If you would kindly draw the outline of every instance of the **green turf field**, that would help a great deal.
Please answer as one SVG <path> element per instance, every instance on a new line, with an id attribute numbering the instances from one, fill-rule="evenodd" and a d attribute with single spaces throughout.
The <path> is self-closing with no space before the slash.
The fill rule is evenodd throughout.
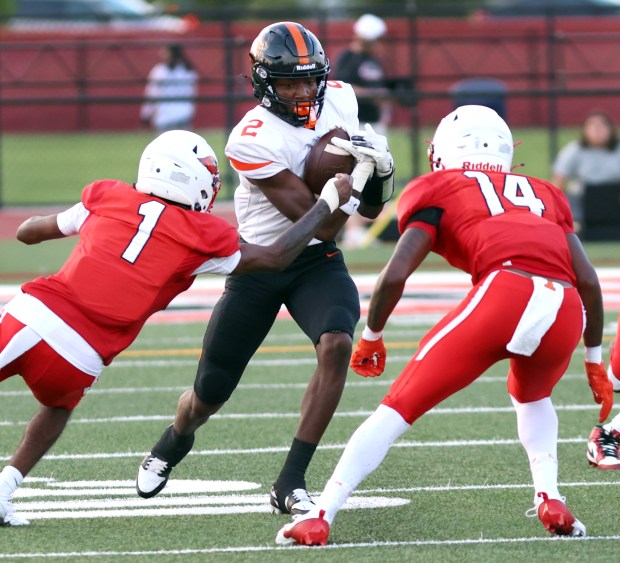
<path id="1" fill-rule="evenodd" d="M 266 513 L 267 492 L 278 471 L 295 429 L 300 400 L 314 362 L 310 351 L 294 351 L 307 341 L 290 321 L 279 321 L 246 373 L 241 386 L 221 414 L 198 432 L 193 454 L 174 470 L 169 492 L 147 502 L 137 497 L 132 488 L 138 463 L 170 421 L 180 392 L 191 384 L 204 326 L 199 325 L 147 326 L 135 344 L 106 371 L 96 388 L 83 400 L 67 430 L 48 457 L 37 466 L 17 501 L 25 512 L 42 515 L 27 528 L 1 530 L 0 560 L 117 561 L 309 561 L 318 559 L 317 549 L 274 548 L 274 535 L 287 518 Z M 596 414 L 581 368 L 583 356 L 578 353 L 554 395 L 560 421 L 560 489 L 576 514 L 588 526 L 589 540 L 552 540 L 537 520 L 523 516 L 533 501 L 527 459 L 516 439 L 515 420 L 505 388 L 506 365 L 501 365 L 421 419 L 394 447 L 382 467 L 361 485 L 353 500 L 378 503 L 399 502 L 399 506 L 343 510 L 336 521 L 329 548 L 320 551 L 321 561 L 514 561 L 521 559 L 552 561 L 614 561 L 620 530 L 617 517 L 618 475 L 589 468 L 584 456 L 585 438 L 595 422 Z M 342 402 L 308 473 L 309 490 L 319 491 L 332 470 L 349 435 L 376 406 L 428 327 L 425 321 L 400 319 L 387 327 L 388 369 L 380 379 L 366 380 L 351 373 Z M 0 456 L 9 456 L 36 405 L 19 379 L 5 381 L 0 390 L 2 404 Z M 185 480 L 198 480 L 174 494 L 172 484 L 183 485 Z M 215 481 L 220 482 L 220 492 L 204 488 Z"/>
<path id="2" fill-rule="evenodd" d="M 63 204 L 77 201 L 84 186 L 96 179 L 113 178 L 132 183 L 135 179 L 140 154 L 153 135 L 147 132 L 101 133 L 71 133 L 61 134 L 2 134 L 2 160 L 0 194 L 4 205 L 20 205 Z M 526 164 L 518 172 L 549 179 L 552 158 L 549 154 L 549 137 L 546 128 L 514 130 L 514 139 L 523 143 L 516 148 L 514 162 Z M 432 137 L 431 129 L 419 131 L 418 160 L 421 170 L 413 171 L 412 136 L 404 130 L 394 129 L 389 133 L 390 145 L 396 164 L 396 188 L 401 189 L 412 177 L 428 171 L 425 139 Z M 223 180 L 222 197 L 230 198 L 236 185 L 236 177 L 224 157 L 225 133 L 221 130 L 200 130 L 219 156 Z M 561 132 L 559 139 L 561 146 L 576 135 L 576 130 L 568 129 Z"/>
<path id="3" fill-rule="evenodd" d="M 589 537 L 583 541 L 552 538 L 537 520 L 524 517 L 533 497 L 527 460 L 517 440 L 515 419 L 505 387 L 506 364 L 496 366 L 478 381 L 423 417 L 395 446 L 380 469 L 363 483 L 352 499 L 358 507 L 339 513 L 327 549 L 276 548 L 273 539 L 288 517 L 267 514 L 267 493 L 283 462 L 297 424 L 300 401 L 314 365 L 313 352 L 295 324 L 282 320 L 276 326 L 251 364 L 230 403 L 197 435 L 193 453 L 176 469 L 166 490 L 149 502 L 139 498 L 132 487 L 139 462 L 172 419 L 180 392 L 192 385 L 204 324 L 147 325 L 134 345 L 105 370 L 100 382 L 79 406 L 64 435 L 26 481 L 15 500 L 21 510 L 33 516 L 31 527 L 0 529 L 0 561 L 129 561 L 133 562 L 274 561 L 540 561 L 617 561 L 620 526 L 618 522 L 619 475 L 590 468 L 585 460 L 585 440 L 596 420 L 597 412 L 582 370 L 583 356 L 579 350 L 553 396 L 560 422 L 560 488 L 573 512 L 587 525 Z M 144 135 L 3 137 L 4 178 L 11 177 L 11 200 L 34 204 L 76 201 L 84 183 L 110 174 L 110 154 L 119 171 L 115 176 L 132 181 L 138 156 L 148 138 Z M 351 372 L 344 397 L 308 472 L 308 488 L 319 493 L 350 435 L 375 407 L 412 353 L 433 319 L 421 317 L 397 317 L 387 326 L 388 366 L 383 377 L 367 381 Z M 16 283 L 57 270 L 76 241 L 70 238 L 30 247 L 0 239 L 0 282 Z M 13 378 L 0 385 L 0 456 L 6 461 L 20 439 L 25 423 L 38 406 L 20 379 Z M 388 259 L 393 245 L 384 244 L 365 250 L 347 251 L 347 261 L 353 273 L 378 272 Z M 619 267 L 620 246 L 615 243 L 590 243 L 585 248 L 596 266 Z M 519 162 L 526 146 L 537 147 L 530 162 L 546 150 L 546 137 L 533 134 L 517 151 Z M 397 162 L 407 162 L 407 137 L 391 140 Z M 91 156 L 75 159 L 77 170 L 64 165 L 67 153 L 83 150 Z M 608 313 L 605 337 L 607 345 L 615 330 L 616 311 Z M 446 269 L 441 259 L 430 256 L 422 270 Z M 38 152 L 35 167 L 22 142 Z M 522 170 L 546 177 L 540 155 L 538 171 Z"/>
<path id="4" fill-rule="evenodd" d="M 382 467 L 362 484 L 352 499 L 360 507 L 340 512 L 327 549 L 276 548 L 273 539 L 288 517 L 267 514 L 267 493 L 279 470 L 296 427 L 302 394 L 315 362 L 305 337 L 291 321 L 279 321 L 251 364 L 230 403 L 197 435 L 193 453 L 175 469 L 167 490 L 149 501 L 138 498 L 132 487 L 139 462 L 172 419 L 179 394 L 192 383 L 204 328 L 202 324 L 147 325 L 134 345 L 105 370 L 100 382 L 79 406 L 64 435 L 23 486 L 16 501 L 32 519 L 31 527 L 0 530 L 0 560 L 19 561 L 238 561 L 512 561 L 615 561 L 620 531 L 617 515 L 619 485 L 618 474 L 589 468 L 585 458 L 585 440 L 598 415 L 582 370 L 583 356 L 579 351 L 553 396 L 560 422 L 560 489 L 574 513 L 588 526 L 587 540 L 553 539 L 537 520 L 524 517 L 533 497 L 527 460 L 517 440 L 515 419 L 505 387 L 506 365 L 497 365 L 479 380 L 422 418 L 393 448 Z M 377 405 L 433 320 L 422 317 L 398 317 L 387 326 L 388 366 L 382 378 L 366 380 L 351 372 L 343 399 L 310 468 L 307 485 L 313 493 L 321 490 L 351 433 Z M 37 405 L 21 380 L 14 378 L 0 385 L 0 457 L 8 459 Z M 55 241 L 29 248 L 5 240 L 0 247 L 3 257 L 10 250 L 10 267 L 2 260 L 4 280 L 12 272 L 53 271 L 69 250 L 71 241 Z M 346 253 L 354 272 L 378 271 L 390 254 L 391 244 Z M 590 245 L 595 262 L 613 266 L 617 245 Z M 608 313 L 605 340 L 608 344 L 614 331 L 616 314 Z M 444 267 L 434 258 L 426 268 Z"/>

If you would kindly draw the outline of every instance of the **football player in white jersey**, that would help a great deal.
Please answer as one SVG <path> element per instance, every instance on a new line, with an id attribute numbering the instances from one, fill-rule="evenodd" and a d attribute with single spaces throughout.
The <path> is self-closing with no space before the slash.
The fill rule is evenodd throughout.
<path id="1" fill-rule="evenodd" d="M 195 431 L 230 398 L 252 356 L 268 334 L 283 304 L 316 348 L 317 365 L 302 400 L 300 422 L 282 470 L 272 486 L 270 502 L 274 513 L 306 513 L 313 504 L 306 490 L 305 473 L 318 444 L 331 419 L 344 388 L 354 332 L 360 314 L 358 293 L 334 240 L 350 215 L 357 211 L 367 218 L 375 218 L 392 195 L 394 166 L 385 138 L 368 128 L 360 132 L 355 94 L 350 84 L 328 81 L 329 62 L 316 36 L 296 22 L 278 22 L 263 29 L 253 43 L 250 51 L 252 84 L 260 104 L 248 112 L 231 133 L 225 152 L 241 180 L 234 197 L 241 241 L 267 245 L 306 212 L 317 200 L 303 180 L 305 158 L 316 141 L 326 132 L 338 126 L 348 130 L 352 140 L 333 139 L 359 161 L 370 160 L 375 170 L 362 189 L 328 219 L 304 252 L 284 272 L 228 276 L 224 293 L 216 306 L 206 332 L 194 388 L 181 395 L 173 425 L 169 426 L 139 468 L 136 487 L 141 497 L 152 497 L 164 488 L 171 471 L 191 450 Z"/>

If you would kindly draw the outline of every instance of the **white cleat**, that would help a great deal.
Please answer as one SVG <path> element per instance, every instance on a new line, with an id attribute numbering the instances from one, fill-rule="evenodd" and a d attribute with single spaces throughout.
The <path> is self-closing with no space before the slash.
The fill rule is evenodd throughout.
<path id="1" fill-rule="evenodd" d="M 30 524 L 30 521 L 18 515 L 15 511 L 15 509 L 10 499 L 0 500 L 0 526 L 26 526 Z"/>
<path id="2" fill-rule="evenodd" d="M 136 481 L 136 488 L 138 495 L 144 498 L 150 498 L 158 494 L 165 486 L 168 480 L 172 468 L 168 466 L 168 463 L 152 454 L 150 454 L 145 457 L 138 470 Z"/>

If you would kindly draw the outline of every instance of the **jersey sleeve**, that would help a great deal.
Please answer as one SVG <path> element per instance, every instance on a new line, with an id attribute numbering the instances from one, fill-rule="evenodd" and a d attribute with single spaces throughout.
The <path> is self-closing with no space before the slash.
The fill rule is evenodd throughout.
<path id="1" fill-rule="evenodd" d="M 289 167 L 278 155 L 281 154 L 281 146 L 284 141 L 281 134 L 272 130 L 269 122 L 264 122 L 258 119 L 243 119 L 235 128 L 231 134 L 225 149 L 225 153 L 235 171 L 249 179 L 262 179 L 271 177 Z"/>
<path id="2" fill-rule="evenodd" d="M 230 256 L 218 258 L 213 258 L 200 265 L 191 275 L 206 274 L 227 275 L 234 271 L 241 259 L 241 251 L 239 250 Z"/>
<path id="3" fill-rule="evenodd" d="M 83 203 L 79 202 L 70 208 L 58 214 L 56 219 L 59 230 L 66 236 L 71 236 L 79 233 L 80 229 L 90 212 L 85 207 Z"/>
<path id="4" fill-rule="evenodd" d="M 557 209 L 557 222 L 566 234 L 574 233 L 574 223 L 569 201 L 565 194 L 559 189 L 553 186 L 553 192 L 555 200 L 555 204 Z"/>
<path id="5" fill-rule="evenodd" d="M 328 128 L 339 127 L 344 128 L 352 136 L 360 127 L 358 115 L 358 103 L 356 95 L 351 84 L 338 80 L 331 80 L 327 82 L 325 103 L 330 104 L 333 108 L 333 115 L 338 116 L 338 120 L 330 124 Z"/>
<path id="6" fill-rule="evenodd" d="M 427 179 L 423 176 L 410 182 L 403 191 L 397 205 L 397 209 L 398 229 L 401 234 L 406 230 L 412 228 L 420 228 L 425 231 L 431 236 L 433 243 L 435 241 L 442 213 L 441 209 L 432 204 L 428 196 L 429 187 Z"/>
<path id="7" fill-rule="evenodd" d="M 239 234 L 235 228 L 222 218 L 208 214 L 199 214 L 195 217 L 201 222 L 201 228 L 199 237 L 201 245 L 199 249 L 210 258 L 227 258 L 239 251 Z"/>

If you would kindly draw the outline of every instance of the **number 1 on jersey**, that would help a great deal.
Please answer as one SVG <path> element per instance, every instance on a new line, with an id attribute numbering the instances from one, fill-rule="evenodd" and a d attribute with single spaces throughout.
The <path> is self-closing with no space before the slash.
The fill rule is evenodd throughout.
<path id="1" fill-rule="evenodd" d="M 526 207 L 534 214 L 541 216 L 545 208 L 543 201 L 537 197 L 529 181 L 526 177 L 507 174 L 504 181 L 503 196 L 512 204 L 519 207 Z M 483 172 L 477 171 L 467 171 L 463 173 L 466 177 L 471 178 L 476 180 L 487 205 L 489 212 L 493 216 L 506 212 L 499 197 L 495 191 L 495 187 L 488 175 Z"/>
<path id="2" fill-rule="evenodd" d="M 138 212 L 143 218 L 141 222 L 138 226 L 138 230 L 122 255 L 122 258 L 132 264 L 136 261 L 149 239 L 160 217 L 166 206 L 160 202 L 154 201 L 149 201 L 140 205 Z"/>

